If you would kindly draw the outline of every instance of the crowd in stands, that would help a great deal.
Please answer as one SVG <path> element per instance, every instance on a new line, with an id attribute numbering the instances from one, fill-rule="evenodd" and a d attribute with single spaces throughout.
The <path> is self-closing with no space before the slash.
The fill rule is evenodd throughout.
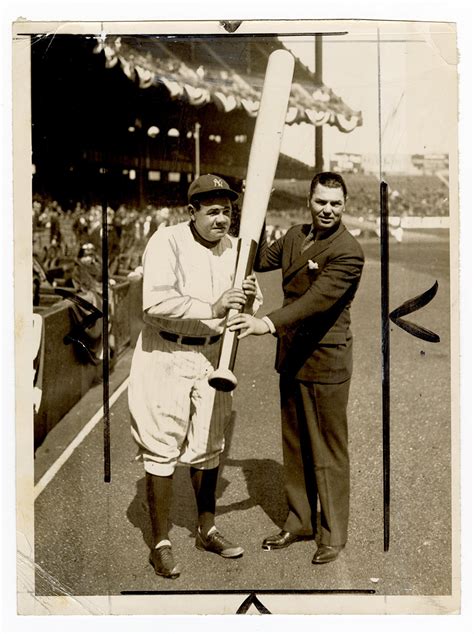
<path id="1" fill-rule="evenodd" d="M 33 228 L 34 288 L 35 306 L 39 301 L 39 292 L 41 285 L 48 284 L 69 287 L 79 290 L 101 292 L 102 276 L 102 205 L 94 205 L 87 207 L 78 202 L 73 209 L 64 210 L 58 202 L 36 195 L 33 202 Z M 148 206 L 144 209 L 140 210 L 132 206 L 121 205 L 115 210 L 109 207 L 107 213 L 108 270 L 111 277 L 125 275 L 139 265 L 146 242 L 161 224 L 175 224 L 189 217 L 185 206 L 172 208 Z"/>
<path id="2" fill-rule="evenodd" d="M 449 191 L 447 185 L 436 175 L 386 175 L 385 179 L 389 186 L 389 213 L 393 216 L 449 216 Z M 366 219 L 373 219 L 379 215 L 380 186 L 378 178 L 371 174 L 343 174 L 348 188 L 349 196 L 346 213 Z M 275 181 L 275 189 L 270 200 L 270 209 L 285 210 L 291 209 L 291 201 L 293 201 L 293 209 L 305 210 L 309 181 L 285 180 Z"/>
<path id="3" fill-rule="evenodd" d="M 86 206 L 79 201 L 69 209 L 63 209 L 58 201 L 35 194 L 33 202 L 33 252 L 35 263 L 34 279 L 37 289 L 45 279 L 76 288 L 96 288 L 98 293 L 102 282 L 102 205 Z M 115 209 L 107 208 L 108 243 L 108 270 L 111 277 L 124 275 L 140 266 L 142 254 L 147 241 L 160 225 L 171 225 L 187 220 L 189 216 L 186 205 L 165 207 L 150 204 L 141 209 L 130 205 L 122 204 Z M 391 176 L 386 179 L 389 185 L 390 216 L 447 216 L 449 212 L 448 187 L 438 176 Z M 309 181 L 288 179 L 276 181 L 269 205 L 270 215 L 273 209 L 273 219 L 267 221 L 267 238 L 270 242 L 280 235 L 291 225 L 306 219 L 307 208 L 306 204 Z M 347 213 L 355 217 L 371 220 L 377 218 L 379 213 L 379 182 L 373 174 L 344 174 L 349 193 Z M 236 208 L 231 233 L 237 236 L 239 216 Z"/>
<path id="4" fill-rule="evenodd" d="M 447 185 L 435 175 L 387 175 L 385 179 L 389 187 L 389 212 L 391 216 L 449 216 L 449 191 Z M 344 175 L 351 196 L 347 207 L 352 215 L 367 218 L 372 218 L 379 215 L 379 179 L 372 175 L 351 175 Z"/>
<path id="5" fill-rule="evenodd" d="M 36 196 L 33 202 L 33 252 L 36 259 L 47 268 L 52 268 L 61 257 L 76 257 L 84 246 L 101 254 L 102 246 L 102 205 L 94 205 L 87 207 L 78 202 L 73 209 L 64 210 L 56 200 L 50 200 Z M 143 247 L 160 224 L 176 224 L 188 217 L 187 208 L 183 206 L 173 208 L 148 206 L 144 209 L 140 210 L 132 206 L 121 205 L 115 210 L 110 207 L 107 210 L 109 268 L 112 274 L 119 272 L 121 259 L 127 268 L 126 256 L 132 259 L 136 249 Z"/>

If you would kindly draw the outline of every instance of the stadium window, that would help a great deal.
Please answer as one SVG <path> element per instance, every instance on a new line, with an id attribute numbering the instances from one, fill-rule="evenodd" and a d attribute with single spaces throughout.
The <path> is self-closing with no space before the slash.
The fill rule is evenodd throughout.
<path id="1" fill-rule="evenodd" d="M 169 172 L 168 175 L 168 181 L 171 182 L 180 182 L 180 172 Z"/>
<path id="2" fill-rule="evenodd" d="M 132 169 L 129 172 L 129 179 L 131 180 L 135 180 L 136 178 L 136 170 Z"/>
<path id="3" fill-rule="evenodd" d="M 160 181 L 161 179 L 161 172 L 156 170 L 150 170 L 148 173 L 148 180 L 151 181 Z"/>

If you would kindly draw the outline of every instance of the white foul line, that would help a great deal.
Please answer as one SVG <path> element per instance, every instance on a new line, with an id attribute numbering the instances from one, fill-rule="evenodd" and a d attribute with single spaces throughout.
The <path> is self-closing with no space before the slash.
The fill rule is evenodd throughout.
<path id="1" fill-rule="evenodd" d="M 102 419 L 104 414 L 103 405 L 88 422 L 79 433 L 67 447 L 59 457 L 45 473 L 34 487 L 34 499 L 36 499 L 51 481 L 79 445 Z M 128 377 L 123 382 L 112 395 L 109 400 L 109 405 L 112 406 L 128 386 Z"/>

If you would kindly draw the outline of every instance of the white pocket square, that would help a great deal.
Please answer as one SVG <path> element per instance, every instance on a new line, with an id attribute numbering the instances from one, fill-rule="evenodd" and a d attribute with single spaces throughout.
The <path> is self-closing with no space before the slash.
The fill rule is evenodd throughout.
<path id="1" fill-rule="evenodd" d="M 319 268 L 319 267 L 318 263 L 311 260 L 308 260 L 308 268 L 312 270 L 315 270 Z"/>

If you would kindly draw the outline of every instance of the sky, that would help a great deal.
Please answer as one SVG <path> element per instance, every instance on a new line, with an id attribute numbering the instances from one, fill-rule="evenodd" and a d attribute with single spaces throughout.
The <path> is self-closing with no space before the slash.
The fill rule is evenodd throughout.
<path id="1" fill-rule="evenodd" d="M 450 24 L 438 24 L 418 26 L 414 23 L 393 23 L 389 26 L 382 25 L 380 31 L 380 84 L 382 151 L 386 158 L 417 153 L 447 153 L 453 149 L 457 133 L 457 60 L 455 32 Z M 378 162 L 379 140 L 379 111 L 378 52 L 376 22 L 359 29 L 344 36 L 323 36 L 323 81 L 353 109 L 362 111 L 363 125 L 348 133 L 342 133 L 334 126 L 324 125 L 323 144 L 325 160 L 334 152 L 350 152 L 373 155 L 374 161 Z M 314 166 L 314 136 L 311 124 L 287 125 L 282 142 L 282 152 Z M 310 70 L 314 70 L 314 37 L 303 37 L 282 38 L 283 42 Z"/>

